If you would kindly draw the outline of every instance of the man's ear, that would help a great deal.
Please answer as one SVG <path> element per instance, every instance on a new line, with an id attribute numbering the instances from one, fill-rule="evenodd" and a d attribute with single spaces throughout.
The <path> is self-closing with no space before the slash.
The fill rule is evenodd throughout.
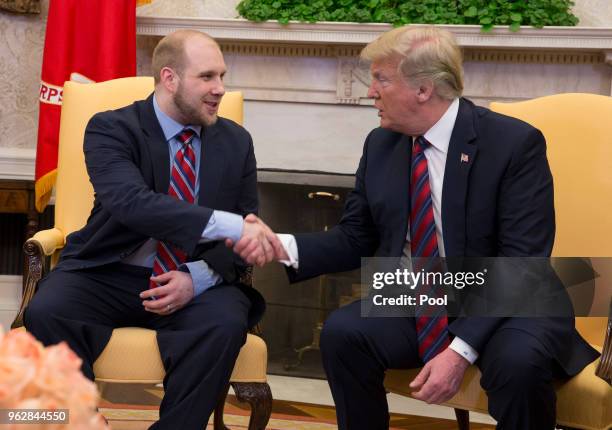
<path id="1" fill-rule="evenodd" d="M 434 86 L 433 81 L 429 80 L 424 80 L 418 84 L 417 91 L 417 100 L 422 103 L 427 102 L 431 98 L 434 92 Z"/>
<path id="2" fill-rule="evenodd" d="M 160 72 L 160 82 L 169 93 L 175 93 L 178 86 L 178 82 L 179 78 L 177 73 L 173 69 L 169 67 L 163 67 Z"/>

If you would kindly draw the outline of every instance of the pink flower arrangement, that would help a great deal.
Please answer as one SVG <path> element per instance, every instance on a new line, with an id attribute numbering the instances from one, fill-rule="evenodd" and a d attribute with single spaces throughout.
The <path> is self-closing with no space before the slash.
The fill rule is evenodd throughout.
<path id="1" fill-rule="evenodd" d="M 0 409 L 23 409 L 68 410 L 69 423 L 55 424 L 45 423 L 24 425 L 20 424 L 0 424 L 1 429 L 10 430 L 24 428 L 35 430 L 47 428 L 77 430 L 108 430 L 109 428 L 102 416 L 95 410 L 99 397 L 95 384 L 84 377 L 80 370 L 82 360 L 63 342 L 46 348 L 26 331 L 17 329 L 3 334 L 0 326 Z"/>

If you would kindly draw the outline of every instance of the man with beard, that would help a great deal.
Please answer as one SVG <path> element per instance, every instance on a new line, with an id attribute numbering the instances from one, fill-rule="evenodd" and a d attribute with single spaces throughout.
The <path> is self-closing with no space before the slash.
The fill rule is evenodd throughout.
<path id="1" fill-rule="evenodd" d="M 178 31 L 162 39 L 154 51 L 152 65 L 155 81 L 155 92 L 146 99 L 120 109 L 96 114 L 86 127 L 84 147 L 86 165 L 95 193 L 94 206 L 86 225 L 69 236 L 57 266 L 39 284 L 37 292 L 25 312 L 25 327 L 46 345 L 66 341 L 83 361 L 82 371 L 93 380 L 93 364 L 108 342 L 114 327 L 139 326 L 156 330 L 158 344 L 166 371 L 164 383 L 165 395 L 160 408 L 160 419 L 151 429 L 203 429 L 229 379 L 235 362 L 248 330 L 263 315 L 264 303 L 258 292 L 242 282 L 249 267 L 222 243 L 224 239 L 257 238 L 262 258 L 272 252 L 259 227 L 243 222 L 243 216 L 257 211 L 256 166 L 252 141 L 248 132 L 232 121 L 217 117 L 218 106 L 225 92 L 223 83 L 226 67 L 219 46 L 211 37 L 197 31 Z"/>

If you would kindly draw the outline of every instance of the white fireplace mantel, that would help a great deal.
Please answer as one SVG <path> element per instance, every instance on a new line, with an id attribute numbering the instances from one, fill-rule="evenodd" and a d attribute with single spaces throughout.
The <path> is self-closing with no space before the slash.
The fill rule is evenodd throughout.
<path id="1" fill-rule="evenodd" d="M 193 29 L 206 32 L 219 41 L 229 69 L 226 81 L 227 88 L 241 90 L 245 98 L 245 125 L 254 138 L 258 167 L 272 170 L 263 172 L 261 176 L 278 176 L 273 170 L 313 171 L 347 174 L 354 173 L 361 151 L 361 143 L 369 131 L 378 125 L 378 118 L 367 95 L 370 78 L 368 67 L 358 59 L 362 47 L 393 27 L 388 24 L 369 24 L 320 22 L 314 24 L 295 22 L 285 25 L 272 21 L 257 23 L 242 19 L 138 16 L 137 31 L 141 44 L 141 74 L 151 73 L 146 69 L 154 45 L 160 37 L 179 29 Z M 580 92 L 610 95 L 612 91 L 612 28 L 562 27 L 548 27 L 540 29 L 525 27 L 514 33 L 507 27 L 495 27 L 489 32 L 482 32 L 480 26 L 440 26 L 451 31 L 463 49 L 465 77 L 464 95 L 484 107 L 494 100 L 511 102 L 563 92 Z M 289 181 L 302 180 L 290 175 Z"/>
<path id="2" fill-rule="evenodd" d="M 323 23 L 292 23 L 283 26 L 274 21 L 256 23 L 242 19 L 137 16 L 139 74 L 149 75 L 151 54 L 158 38 L 178 29 L 195 29 L 204 31 L 220 41 L 230 70 L 225 82 L 229 89 L 240 89 L 245 96 L 245 125 L 253 135 L 259 167 L 273 172 L 262 171 L 262 177 L 276 177 L 275 169 L 353 174 L 358 161 L 364 136 L 379 123 L 367 97 L 369 72 L 357 59 L 361 47 L 393 27 L 387 24 Z M 478 104 L 486 106 L 491 100 L 514 101 L 563 92 L 581 92 L 612 95 L 612 28 L 565 27 L 523 28 L 513 33 L 506 27 L 498 27 L 484 34 L 478 26 L 442 26 L 453 32 L 464 50 L 465 85 L 464 94 Z M 32 179 L 34 170 L 34 150 L 0 148 L 0 178 Z M 298 182 L 306 179 L 292 173 L 287 180 Z"/>
<path id="3" fill-rule="evenodd" d="M 138 35 L 162 36 L 179 29 L 196 29 L 204 31 L 220 41 L 238 41 L 316 44 L 343 44 L 362 45 L 370 42 L 383 32 L 393 28 L 390 24 L 370 24 L 335 22 L 307 23 L 292 22 L 287 25 L 282 25 L 275 21 L 257 23 L 242 19 L 162 17 L 138 16 L 137 21 L 137 31 Z M 482 32 L 480 26 L 470 25 L 446 25 L 440 26 L 453 32 L 461 46 L 469 48 L 493 48 L 575 50 L 607 52 L 612 50 L 612 28 L 592 27 L 547 27 L 540 29 L 529 27 L 523 27 L 517 32 L 510 31 L 507 26 L 495 27 L 491 32 Z"/>

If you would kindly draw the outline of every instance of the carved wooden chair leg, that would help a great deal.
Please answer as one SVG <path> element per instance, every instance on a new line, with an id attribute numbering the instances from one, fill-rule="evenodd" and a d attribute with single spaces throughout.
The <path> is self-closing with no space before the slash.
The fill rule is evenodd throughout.
<path id="1" fill-rule="evenodd" d="M 469 430 L 470 426 L 469 419 L 469 412 L 470 411 L 456 408 L 454 409 L 459 430 Z"/>
<path id="2" fill-rule="evenodd" d="M 228 384 L 226 388 L 220 396 L 214 412 L 214 421 L 213 430 L 231 430 L 225 426 L 223 418 L 225 401 L 229 390 L 230 384 Z"/>
<path id="3" fill-rule="evenodd" d="M 235 382 L 231 384 L 236 394 L 237 399 L 242 402 L 248 402 L 251 407 L 251 416 L 249 422 L 248 430 L 264 430 L 269 420 L 272 410 L 272 394 L 268 383 L 241 383 Z"/>
<path id="4" fill-rule="evenodd" d="M 20 327 L 24 325 L 23 317 L 25 309 L 34 295 L 38 281 L 40 280 L 45 270 L 45 257 L 42 247 L 36 242 L 30 241 L 26 241 L 23 247 L 26 265 L 25 267 L 23 279 L 23 292 L 22 299 L 18 313 L 15 319 L 11 325 L 12 329 Z"/>

